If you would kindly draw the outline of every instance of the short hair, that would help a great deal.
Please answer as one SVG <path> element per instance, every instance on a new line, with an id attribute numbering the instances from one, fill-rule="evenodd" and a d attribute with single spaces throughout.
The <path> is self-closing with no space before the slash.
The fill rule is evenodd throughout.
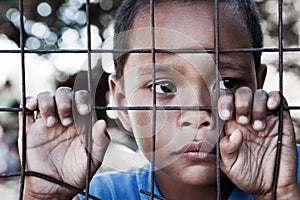
<path id="1" fill-rule="evenodd" d="M 126 49 L 128 36 L 126 32 L 132 28 L 135 17 L 139 10 L 149 5 L 149 0 L 124 0 L 117 12 L 115 17 L 114 24 L 114 40 L 113 49 Z M 246 27 L 249 32 L 251 38 L 252 48 L 262 48 L 263 44 L 263 35 L 260 23 L 260 17 L 257 10 L 256 4 L 251 0 L 220 0 L 220 2 L 228 3 L 235 12 L 239 12 L 246 24 Z M 115 70 L 117 78 L 121 78 L 123 76 L 123 72 L 125 63 L 129 53 L 114 52 L 113 55 Z M 261 64 L 261 51 L 253 51 L 254 62 L 256 71 L 257 71 Z M 181 2 L 179 1 L 188 2 L 199 2 L 199 0 L 154 0 L 155 3 L 172 2 Z M 121 37 L 118 35 L 122 35 Z"/>

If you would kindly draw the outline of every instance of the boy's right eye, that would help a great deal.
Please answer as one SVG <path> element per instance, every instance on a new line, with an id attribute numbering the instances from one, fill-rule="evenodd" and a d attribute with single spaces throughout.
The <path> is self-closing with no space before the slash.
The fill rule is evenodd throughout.
<path id="1" fill-rule="evenodd" d="M 238 85 L 238 80 L 234 78 L 224 78 L 221 80 L 220 81 L 219 85 L 220 89 L 225 90 L 232 90 L 236 89 L 236 88 Z"/>
<path id="2" fill-rule="evenodd" d="M 155 84 L 155 89 L 157 94 L 160 95 L 172 94 L 176 92 L 177 92 L 177 90 L 176 86 L 173 82 L 165 80 L 160 80 L 162 81 L 157 81 Z M 147 84 L 147 88 L 151 88 L 153 91 L 153 84 L 149 84 L 148 86 Z"/>

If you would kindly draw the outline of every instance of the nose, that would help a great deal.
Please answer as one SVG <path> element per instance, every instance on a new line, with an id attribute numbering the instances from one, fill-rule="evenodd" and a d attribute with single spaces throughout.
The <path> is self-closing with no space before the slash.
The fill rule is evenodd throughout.
<path id="1" fill-rule="evenodd" d="M 215 121 L 214 116 L 216 116 L 213 109 L 201 109 L 201 106 L 212 106 L 214 101 L 213 96 L 209 90 L 210 87 L 207 85 L 203 78 L 200 73 L 200 75 L 194 75 L 195 79 L 191 78 L 190 83 L 190 88 L 184 90 L 183 94 L 180 100 L 182 105 L 196 107 L 200 106 L 200 110 L 181 110 L 178 120 L 178 124 L 180 128 L 187 128 L 200 129 L 204 128 L 208 130 L 214 129 L 215 125 Z M 195 82 L 192 81 L 195 80 Z"/>
<path id="2" fill-rule="evenodd" d="M 185 110 L 187 111 L 182 111 L 181 115 L 180 115 L 178 120 L 178 124 L 180 128 L 187 128 L 200 129 L 204 128 L 208 130 L 212 130 L 213 129 L 215 125 L 214 118 L 211 113 L 211 111 L 202 111 L 204 110 L 197 111 Z"/>

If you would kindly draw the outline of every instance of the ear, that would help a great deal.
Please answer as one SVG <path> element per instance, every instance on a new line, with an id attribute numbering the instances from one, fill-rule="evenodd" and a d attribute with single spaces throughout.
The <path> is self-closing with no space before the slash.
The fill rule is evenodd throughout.
<path id="1" fill-rule="evenodd" d="M 115 74 L 111 74 L 109 77 L 109 87 L 111 94 L 111 102 L 112 106 L 120 107 L 125 106 L 127 106 L 127 101 L 124 93 L 123 88 L 120 82 L 121 82 L 116 76 Z M 120 121 L 125 129 L 128 131 L 132 131 L 132 129 L 131 124 L 129 119 L 128 110 L 124 110 L 122 109 L 120 110 L 116 110 L 115 112 L 116 116 Z"/>
<path id="2" fill-rule="evenodd" d="M 263 64 L 261 64 L 257 72 L 257 85 L 258 89 L 261 89 L 263 87 L 265 80 L 267 72 L 267 65 Z"/>

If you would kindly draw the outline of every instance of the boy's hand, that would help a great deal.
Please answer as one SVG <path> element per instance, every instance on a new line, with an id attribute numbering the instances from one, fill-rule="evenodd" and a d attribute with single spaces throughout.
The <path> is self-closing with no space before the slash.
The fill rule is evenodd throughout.
<path id="1" fill-rule="evenodd" d="M 252 90 L 246 87 L 242 87 L 236 90 L 235 94 L 230 95 L 226 94 L 221 96 L 218 103 L 219 114 L 221 119 L 225 120 L 224 131 L 225 136 L 221 140 L 220 144 L 221 162 L 221 168 L 224 174 L 230 178 L 239 188 L 252 194 L 258 199 L 271 199 L 271 194 L 278 136 L 279 114 L 278 108 L 280 104 L 281 98 L 278 92 L 272 92 L 268 93 L 262 90 L 258 90 L 253 93 Z M 300 198 L 299 192 L 300 190 L 297 183 L 297 152 L 295 142 L 295 135 L 294 130 L 289 112 L 286 109 L 283 113 L 283 132 L 280 168 L 277 191 L 277 195 L 278 199 L 295 199 Z M 284 105 L 286 105 L 285 99 L 283 100 Z"/>
<path id="2" fill-rule="evenodd" d="M 55 97 L 48 92 L 40 93 L 36 98 L 28 97 L 26 103 L 26 108 L 29 110 L 26 115 L 26 140 L 27 145 L 26 156 L 26 170 L 41 173 L 52 177 L 79 188 L 83 188 L 85 184 L 87 161 L 86 135 L 88 131 L 90 115 L 92 111 L 92 101 L 91 97 L 87 91 L 78 91 L 74 93 L 70 88 L 62 87 L 56 91 Z M 25 183 L 25 199 L 70 199 L 76 193 L 63 187 L 45 180 L 31 176 L 26 176 Z M 109 142 L 106 131 L 106 124 L 102 119 L 93 125 L 92 138 L 93 146 L 91 164 L 91 173 L 94 174 L 100 165 Z M 19 140 L 20 154 L 22 151 L 22 115 L 20 118 L 20 133 Z M 35 109 L 38 111 L 35 117 L 34 113 Z"/>

